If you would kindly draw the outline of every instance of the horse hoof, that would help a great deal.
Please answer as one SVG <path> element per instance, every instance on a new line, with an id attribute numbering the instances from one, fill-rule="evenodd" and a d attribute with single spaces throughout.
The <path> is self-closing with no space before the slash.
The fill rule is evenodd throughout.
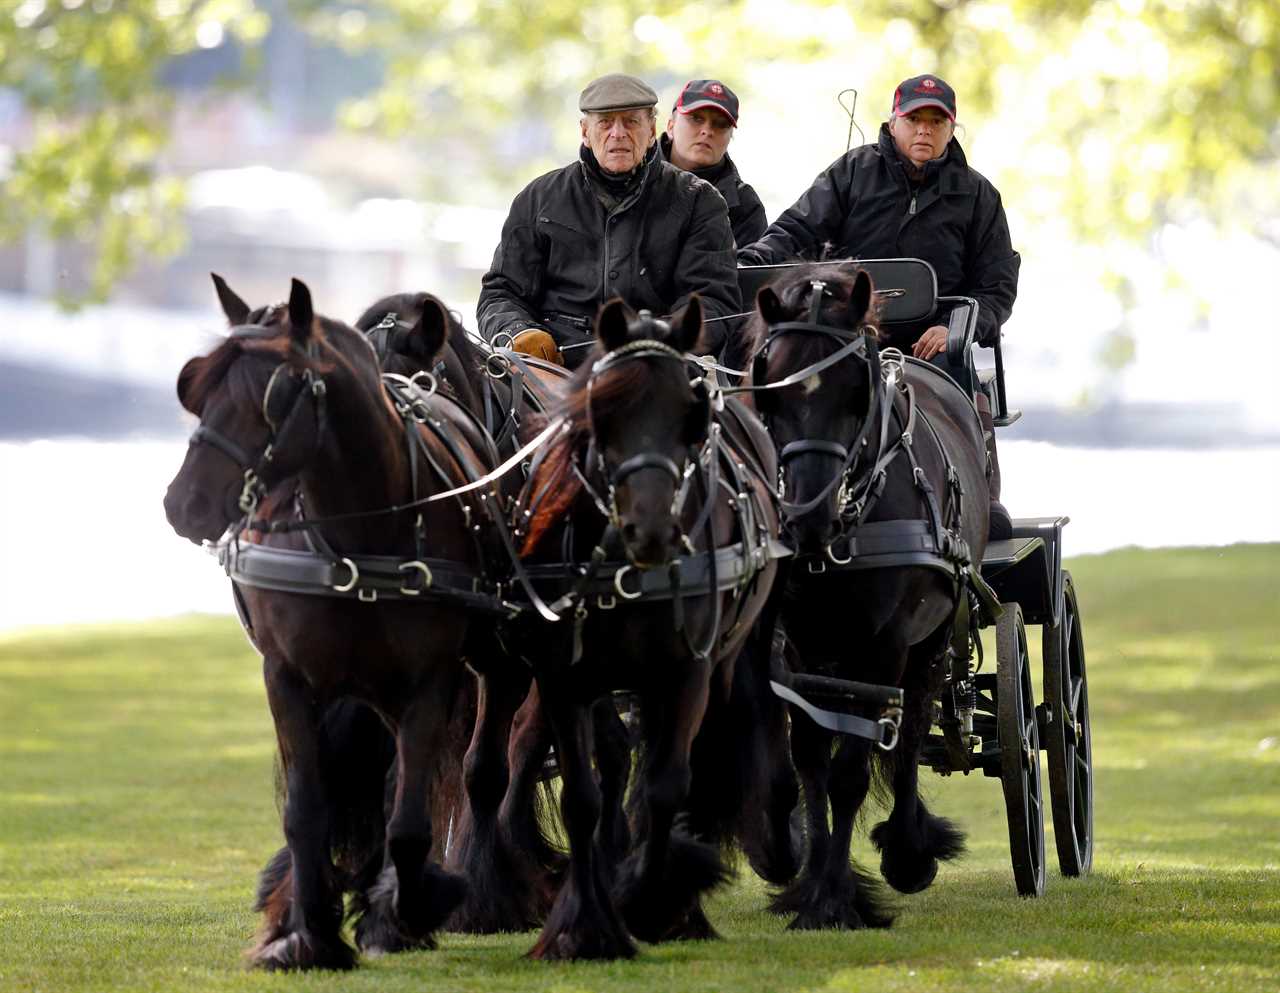
<path id="1" fill-rule="evenodd" d="M 938 869 L 938 861 L 932 858 L 913 865 L 897 863 L 886 854 L 882 856 L 880 868 L 883 878 L 897 891 L 906 894 L 916 894 L 926 889 L 934 882 Z"/>
<path id="2" fill-rule="evenodd" d="M 251 962 L 254 967 L 270 971 L 299 971 L 312 969 L 349 970 L 356 966 L 355 952 L 339 939 L 322 944 L 297 931 L 263 945 L 251 954 Z"/>

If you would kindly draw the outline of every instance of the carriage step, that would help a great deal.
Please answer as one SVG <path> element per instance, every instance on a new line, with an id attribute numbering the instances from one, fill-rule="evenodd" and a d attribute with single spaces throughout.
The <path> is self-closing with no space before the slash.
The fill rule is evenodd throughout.
<path id="1" fill-rule="evenodd" d="M 783 683 L 800 693 L 820 698 L 841 700 L 857 703 L 867 703 L 881 706 L 902 707 L 902 690 L 898 687 L 888 686 L 802 673 L 794 673 Z"/>

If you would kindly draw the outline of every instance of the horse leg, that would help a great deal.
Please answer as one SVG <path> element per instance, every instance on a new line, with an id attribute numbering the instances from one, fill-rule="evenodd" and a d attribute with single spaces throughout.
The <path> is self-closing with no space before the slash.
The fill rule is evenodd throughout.
<path id="1" fill-rule="evenodd" d="M 606 696 L 596 701 L 592 708 L 596 761 L 602 797 L 602 814 L 597 836 L 597 844 L 610 870 L 621 862 L 631 847 L 631 836 L 624 808 L 625 793 L 631 770 L 631 743 L 628 728 L 619 715 L 612 698 Z"/>
<path id="2" fill-rule="evenodd" d="M 499 830 L 499 809 L 509 785 L 507 746 L 514 715 L 529 691 L 529 681 L 507 674 L 497 675 L 494 667 L 484 667 L 480 674 L 476 724 L 464 764 L 467 801 L 466 810 L 456 826 L 449 864 L 465 874 L 469 882 L 467 899 L 450 920 L 449 929 L 477 933 L 492 933 L 525 930 L 535 926 L 541 920 L 537 885 L 538 865 L 512 848 L 504 832 Z"/>
<path id="3" fill-rule="evenodd" d="M 540 689 L 535 682 L 516 713 L 510 734 L 507 752 L 510 780 L 498 814 L 502 834 L 513 856 L 521 862 L 533 888 L 533 920 L 545 920 L 568 870 L 568 857 L 548 840 L 549 826 L 555 819 L 554 809 L 555 799 L 549 786 L 545 786 L 547 771 L 546 763 L 554 738 L 550 724 L 542 709 Z"/>
<path id="4" fill-rule="evenodd" d="M 642 702 L 649 756 L 645 768 L 646 831 L 639 847 L 622 866 L 615 889 L 620 908 L 631 932 L 647 941 L 717 937 L 702 912 L 700 896 L 727 881 L 727 871 L 716 846 L 672 830 L 675 817 L 687 799 L 692 778 L 690 759 L 693 742 L 707 705 L 709 684 L 703 666 L 695 664 L 686 667 L 682 683 L 659 694 L 646 694 Z"/>
<path id="5" fill-rule="evenodd" d="M 772 898 L 768 909 L 777 914 L 800 914 L 810 905 L 812 895 L 818 888 L 832 846 L 828 821 L 829 785 L 831 770 L 832 735 L 815 724 L 808 716 L 793 710 L 790 735 L 792 759 L 803 790 L 807 841 L 806 853 L 799 877 Z"/>
<path id="6" fill-rule="evenodd" d="M 284 825 L 289 857 L 288 871 L 279 853 L 275 859 L 277 883 L 268 897 L 264 927 L 256 946 L 249 953 L 253 966 L 277 970 L 321 968 L 349 969 L 355 966 L 355 951 L 341 938 L 342 896 L 330 855 L 331 838 L 330 807 L 322 773 L 321 711 L 298 673 L 277 658 L 264 658 L 264 680 L 286 770 L 286 795 Z M 283 883 L 288 878 L 291 890 L 286 895 Z"/>
<path id="7" fill-rule="evenodd" d="M 400 715 L 398 734 L 398 777 L 393 811 L 387 827 L 387 854 L 390 865 L 384 869 L 372 899 L 376 911 L 389 919 L 393 913 L 401 934 L 397 947 L 434 948 L 434 934 L 465 897 L 465 880 L 430 862 L 433 835 L 430 811 L 433 783 L 440 758 L 440 750 L 447 731 L 447 710 L 456 688 L 455 673 L 447 665 L 437 665 L 433 678 L 424 683 Z M 369 950 L 388 950 L 375 943 Z"/>
<path id="8" fill-rule="evenodd" d="M 611 959 L 632 957 L 637 952 L 610 895 L 601 856 L 594 842 L 601 809 L 600 791 L 591 766 L 591 735 L 583 707 L 575 700 L 566 680 L 546 682 L 539 678 L 539 691 L 544 711 L 554 734 L 562 781 L 561 809 L 570 844 L 569 871 L 535 945 L 528 954 L 533 959 Z"/>
<path id="9" fill-rule="evenodd" d="M 930 673 L 941 656 L 949 630 L 945 628 L 942 632 L 911 648 L 904 691 L 904 714 L 897 748 L 880 759 L 890 771 L 894 795 L 894 804 L 888 819 L 876 825 L 869 836 L 881 854 L 881 874 L 893 888 L 904 893 L 915 893 L 927 888 L 936 876 L 939 861 L 954 858 L 964 851 L 964 833 L 953 821 L 930 813 L 917 791 L 920 753 L 931 723 L 932 703 L 936 688 L 930 685 Z"/>

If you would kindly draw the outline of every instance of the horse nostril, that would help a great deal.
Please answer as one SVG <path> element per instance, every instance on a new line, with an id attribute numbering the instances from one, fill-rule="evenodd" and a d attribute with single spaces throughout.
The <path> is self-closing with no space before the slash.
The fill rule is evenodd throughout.
<path id="1" fill-rule="evenodd" d="M 638 527 L 633 523 L 629 522 L 623 525 L 622 532 L 623 540 L 628 544 L 634 544 L 638 536 Z"/>

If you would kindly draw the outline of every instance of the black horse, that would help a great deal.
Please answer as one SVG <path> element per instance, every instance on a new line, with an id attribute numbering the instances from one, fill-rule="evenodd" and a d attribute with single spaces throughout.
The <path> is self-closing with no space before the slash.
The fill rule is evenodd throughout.
<path id="1" fill-rule="evenodd" d="M 481 594 L 485 548 L 475 532 L 475 490 L 435 502 L 433 495 L 465 484 L 492 469 L 493 455 L 469 418 L 447 399 L 435 397 L 421 423 L 387 398 L 374 351 L 358 331 L 314 314 L 307 288 L 295 281 L 285 314 L 275 325 L 240 327 L 209 355 L 191 360 L 179 376 L 179 399 L 201 422 L 164 502 L 175 531 L 193 541 L 214 540 L 247 511 L 260 523 L 260 531 L 246 530 L 245 547 L 298 548 L 300 536 L 326 553 L 288 560 L 325 573 L 319 585 L 293 571 L 298 590 L 238 584 L 250 636 L 264 657 L 264 673 L 286 777 L 284 826 L 290 854 L 289 891 L 272 893 L 253 963 L 268 968 L 351 967 L 355 955 L 340 935 L 342 882 L 332 866 L 333 812 L 323 720 L 327 705 L 345 695 L 365 699 L 396 732 L 397 764 L 392 814 L 385 828 L 388 864 L 373 900 L 379 906 L 360 944 L 366 948 L 430 946 L 434 932 L 463 898 L 464 882 L 432 864 L 431 794 L 447 745 L 448 717 L 463 677 L 462 648 L 473 615 L 498 609 L 497 599 Z M 258 513 L 261 494 L 290 493 L 296 484 L 308 523 L 281 536 L 269 509 Z M 390 562 L 391 576 L 375 571 Z"/>
<path id="2" fill-rule="evenodd" d="M 563 615 L 557 623 L 534 618 L 515 643 L 534 669 L 545 714 L 553 731 L 562 779 L 561 808 L 570 844 L 569 874 L 530 956 L 547 959 L 608 958 L 634 955 L 633 935 L 651 941 L 714 935 L 701 910 L 701 895 L 724 880 L 726 871 L 716 846 L 690 836 L 674 822 L 691 795 L 692 752 L 710 700 L 728 700 L 737 658 L 768 596 L 774 574 L 776 513 L 770 491 L 776 471 L 772 448 L 757 419 L 737 402 L 720 412 L 688 355 L 701 333 L 701 309 L 696 300 L 669 325 L 614 300 L 597 317 L 597 349 L 578 371 L 553 415 L 568 426 L 537 461 L 520 505 L 528 571 Z M 615 689 L 629 690 L 639 702 L 643 769 L 638 784 L 643 812 L 633 852 L 619 865 L 611 851 L 593 759 L 592 723 L 587 716 L 593 701 Z M 745 780 L 722 767 L 720 779 Z M 728 758 L 736 764 L 750 751 L 744 748 Z"/>
<path id="3" fill-rule="evenodd" d="M 883 927 L 893 919 L 878 885 L 849 860 L 852 829 L 872 782 L 872 754 L 893 791 L 893 812 L 872 831 L 885 879 L 900 892 L 917 892 L 933 881 L 938 861 L 961 853 L 964 836 L 951 822 L 930 813 L 918 795 L 918 765 L 935 698 L 947 675 L 948 647 L 968 637 L 966 571 L 981 560 L 988 531 L 985 450 L 972 401 L 951 380 L 928 365 L 879 348 L 871 280 L 852 263 L 846 267 L 801 267 L 757 294 L 757 312 L 745 330 L 755 350 L 752 393 L 778 448 L 784 486 L 784 527 L 798 551 L 786 581 L 782 612 L 790 666 L 804 674 L 903 688 L 900 740 L 891 752 L 873 746 L 891 744 L 892 732 L 876 706 L 863 706 L 867 735 L 840 737 L 833 752 L 833 735 L 798 710 L 792 712 L 792 752 L 804 791 L 809 847 L 802 875 L 773 901 L 775 911 L 795 914 L 792 928 Z"/>

